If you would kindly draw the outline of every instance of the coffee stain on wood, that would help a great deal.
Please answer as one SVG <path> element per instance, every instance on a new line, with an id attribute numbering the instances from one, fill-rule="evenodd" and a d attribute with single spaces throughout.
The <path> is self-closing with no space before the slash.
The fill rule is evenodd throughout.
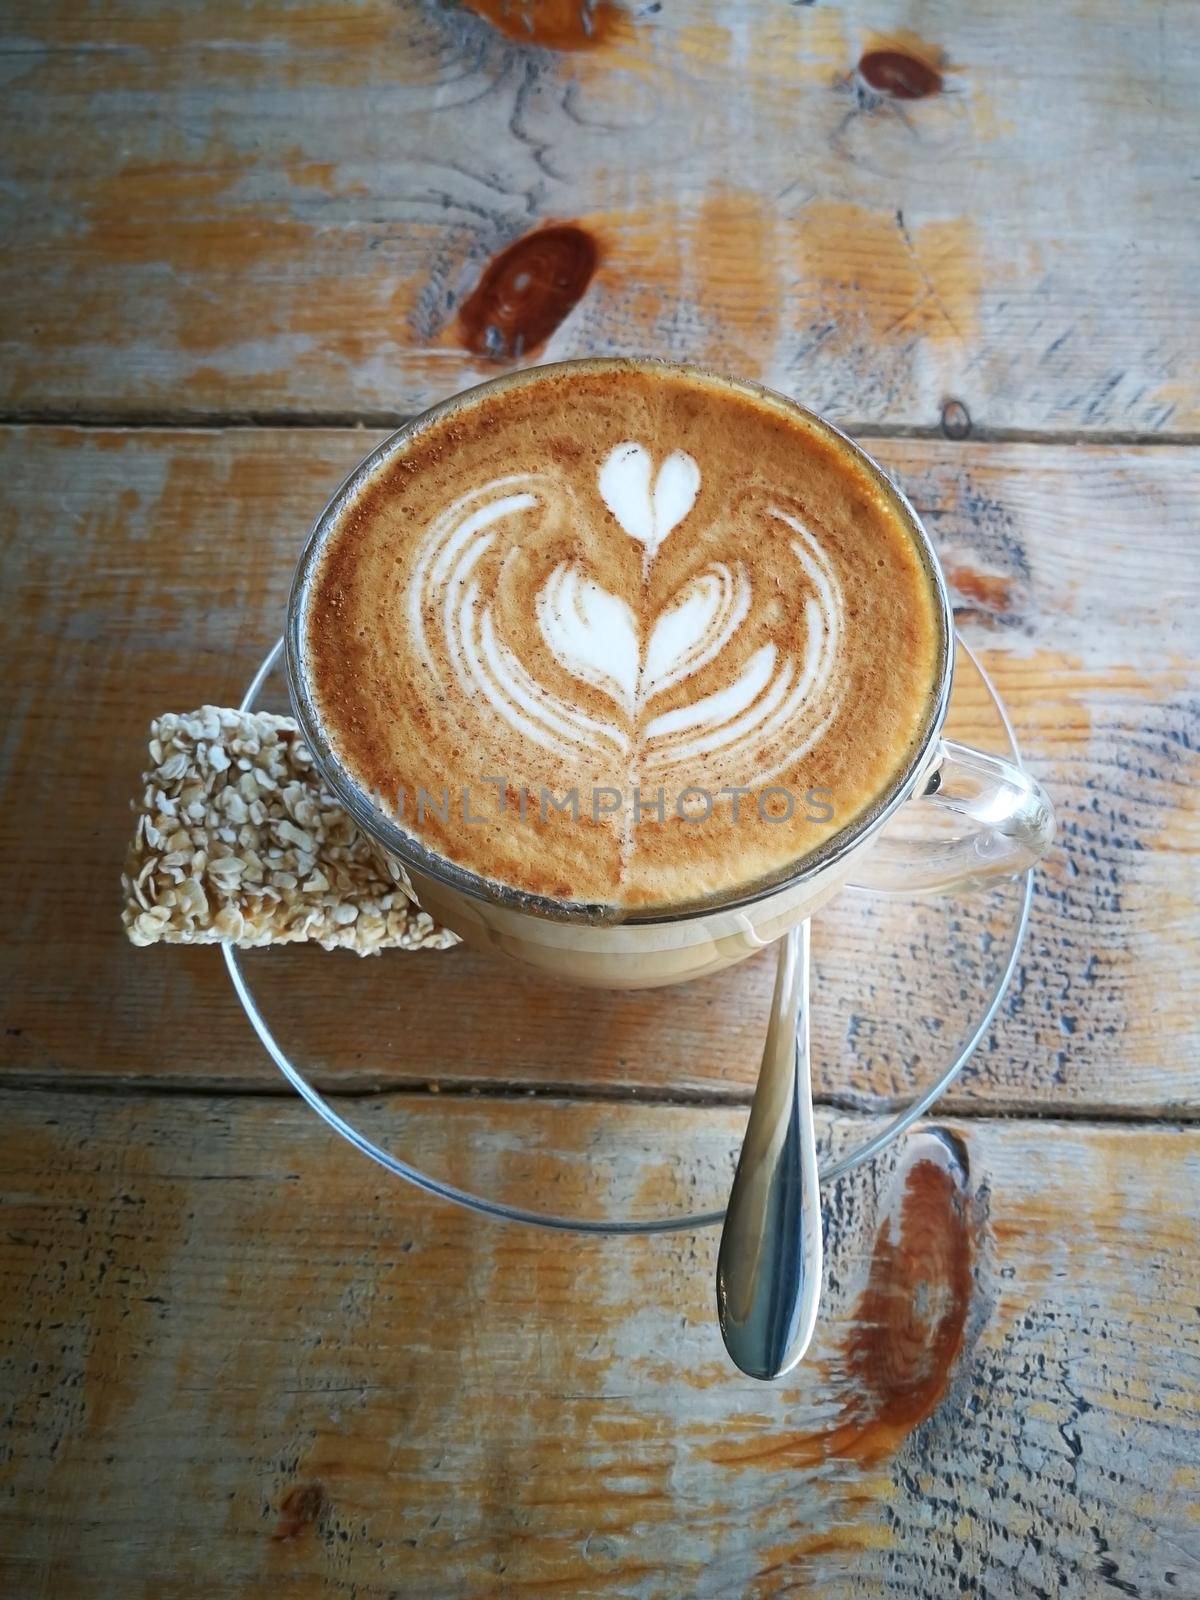
<path id="1" fill-rule="evenodd" d="M 470 352 L 492 362 L 518 361 L 539 350 L 580 301 L 589 286 L 601 257 L 594 235 L 574 224 L 560 224 L 540 228 L 515 241 L 489 262 L 476 287 L 460 308 L 458 322 L 461 341 Z"/>
<path id="2" fill-rule="evenodd" d="M 518 43 L 538 46 L 555 51 L 570 52 L 590 50 L 610 42 L 629 31 L 630 18 L 627 12 L 609 0 L 461 0 L 464 7 L 484 19 L 505 37 Z"/>

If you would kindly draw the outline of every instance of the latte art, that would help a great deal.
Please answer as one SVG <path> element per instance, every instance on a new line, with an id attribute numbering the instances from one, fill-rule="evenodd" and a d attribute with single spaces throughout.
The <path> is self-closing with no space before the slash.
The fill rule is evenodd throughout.
<path id="1" fill-rule="evenodd" d="M 600 772 L 608 784 L 625 785 L 642 778 L 687 780 L 697 760 L 704 757 L 708 781 L 733 787 L 759 788 L 804 756 L 829 725 L 844 691 L 836 672 L 843 606 L 839 579 L 812 532 L 781 508 L 764 504 L 761 515 L 785 535 L 795 560 L 782 574 L 803 597 L 804 630 L 795 654 L 766 642 L 719 688 L 666 710 L 655 710 L 668 691 L 695 678 L 724 651 L 754 610 L 753 586 L 742 562 L 713 562 L 687 580 L 643 626 L 632 605 L 574 560 L 556 564 L 534 595 L 534 610 L 541 639 L 563 672 L 604 698 L 606 715 L 596 716 L 557 694 L 521 661 L 521 639 L 507 640 L 489 580 L 520 550 L 526 514 L 570 492 L 548 474 L 501 478 L 461 498 L 434 520 L 420 542 L 408 594 L 408 620 L 428 682 L 426 693 L 476 711 L 475 742 L 490 743 L 496 717 L 507 734 L 531 741 L 555 756 L 562 778 L 571 784 Z M 703 478 L 700 466 L 683 450 L 668 456 L 654 475 L 650 453 L 640 443 L 624 441 L 610 451 L 598 473 L 598 491 L 621 531 L 640 545 L 646 574 L 669 535 L 685 527 Z"/>
<path id="2" fill-rule="evenodd" d="M 636 906 L 691 899 L 756 877 L 803 853 L 857 814 L 913 745 L 935 670 L 930 582 L 900 519 L 860 465 L 791 413 L 708 380 L 604 364 L 570 378 L 532 375 L 429 426 L 370 479 L 331 534 L 309 601 L 307 667 L 316 700 L 349 771 L 412 828 L 415 796 L 461 795 L 476 818 L 470 829 L 436 804 L 423 809 L 415 830 L 442 855 L 487 877 L 558 898 Z M 672 801 L 687 791 L 757 797 L 769 785 L 797 795 L 817 786 L 832 796 L 834 817 L 820 826 L 750 808 L 738 822 L 709 808 L 699 820 Z M 548 810 L 538 795 L 622 796 L 621 806 Z"/>

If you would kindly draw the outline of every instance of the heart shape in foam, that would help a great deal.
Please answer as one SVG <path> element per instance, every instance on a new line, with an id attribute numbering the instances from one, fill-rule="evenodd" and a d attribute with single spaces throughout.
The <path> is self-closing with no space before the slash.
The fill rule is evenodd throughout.
<path id="1" fill-rule="evenodd" d="M 606 506 L 627 534 L 642 544 L 649 562 L 671 532 L 685 519 L 694 505 L 701 482 L 700 470 L 694 459 L 684 451 L 675 451 L 664 460 L 652 482 L 652 462 L 648 451 L 640 443 L 625 441 L 611 451 L 600 469 L 599 489 Z"/>

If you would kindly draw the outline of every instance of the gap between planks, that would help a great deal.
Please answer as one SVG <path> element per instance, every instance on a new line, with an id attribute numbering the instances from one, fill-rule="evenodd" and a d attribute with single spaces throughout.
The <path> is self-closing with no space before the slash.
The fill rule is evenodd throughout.
<path id="1" fill-rule="evenodd" d="M 396 430 L 420 413 L 371 410 L 353 412 L 331 411 L 250 410 L 234 412 L 176 409 L 141 412 L 113 409 L 36 408 L 0 411 L 0 428 L 65 428 L 131 432 L 175 430 L 193 432 L 322 429 Z M 831 418 L 842 431 L 858 441 L 906 439 L 956 444 L 1004 444 L 1121 446 L 1183 448 L 1200 446 L 1200 432 L 1188 431 L 1089 430 L 1071 429 L 1056 430 L 974 426 L 962 438 L 946 432 L 939 424 L 886 424 L 850 419 Z"/>
<path id="2" fill-rule="evenodd" d="M 351 1084 L 318 1088 L 323 1098 L 329 1101 L 387 1099 L 426 1103 L 441 1099 L 459 1101 L 555 1100 L 571 1106 L 617 1104 L 719 1111 L 750 1107 L 751 1093 L 649 1092 L 629 1088 L 571 1084 L 537 1085 L 493 1081 L 485 1084 L 446 1084 L 433 1089 L 414 1085 Z M 1113 1108 L 1089 1102 L 1040 1108 L 1035 1104 L 982 1100 L 960 1101 L 950 1091 L 932 1105 L 920 1120 L 924 1124 L 942 1117 L 971 1122 L 1003 1121 L 1188 1130 L 1200 1123 L 1200 1108 L 1181 1107 L 1170 1112 L 1127 1107 Z M 11 1073 L 0 1084 L 0 1099 L 36 1092 L 114 1098 L 186 1097 L 270 1102 L 298 1097 L 283 1079 L 276 1085 L 144 1079 L 70 1079 L 48 1075 Z M 885 1098 L 869 1105 L 854 1096 L 814 1095 L 814 1106 L 830 1112 L 876 1120 L 898 1115 L 909 1102 Z"/>

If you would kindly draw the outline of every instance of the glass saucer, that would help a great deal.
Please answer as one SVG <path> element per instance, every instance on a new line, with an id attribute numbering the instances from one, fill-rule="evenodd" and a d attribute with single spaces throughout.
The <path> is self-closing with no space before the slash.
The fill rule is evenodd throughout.
<path id="1" fill-rule="evenodd" d="M 334 1130 L 389 1171 L 433 1195 L 496 1218 L 595 1233 L 646 1233 L 717 1225 L 721 1220 L 755 1080 L 771 995 L 776 955 L 769 950 L 722 974 L 679 987 L 635 992 L 584 991 L 552 983 L 517 966 L 464 950 L 385 953 L 369 958 L 302 945 L 241 952 L 226 944 L 223 953 L 235 991 L 263 1045 L 289 1083 Z M 823 1183 L 869 1159 L 894 1141 L 946 1091 L 989 1028 L 1014 972 L 1028 918 L 1033 879 L 1030 874 L 967 894 L 904 898 L 847 888 L 813 920 L 812 1047 L 815 1098 L 838 1109 L 892 1114 L 869 1138 L 848 1142 L 845 1129 L 821 1165 Z M 947 735 L 1019 760 L 1012 725 L 982 666 L 959 635 Z M 273 647 L 246 692 L 242 709 L 289 712 L 281 643 Z M 704 1119 L 701 1149 L 685 1164 L 671 1137 L 678 1136 L 681 1103 L 734 1108 Z M 467 1096 L 501 1096 L 487 1153 L 463 1146 L 472 1122 Z"/>

